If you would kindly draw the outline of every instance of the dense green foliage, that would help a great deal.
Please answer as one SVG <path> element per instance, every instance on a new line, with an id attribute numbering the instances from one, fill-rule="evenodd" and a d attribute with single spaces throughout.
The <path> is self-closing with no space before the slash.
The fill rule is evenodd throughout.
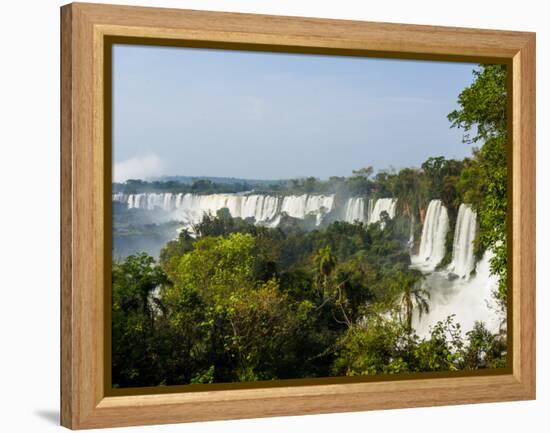
<path id="1" fill-rule="evenodd" d="M 445 322 L 439 322 L 433 329 L 429 338 L 420 339 L 415 335 L 411 335 L 400 322 L 385 321 L 378 318 L 370 321 L 368 327 L 360 326 L 350 329 L 342 339 L 342 347 L 332 369 L 335 374 L 358 375 L 387 374 L 434 371 L 452 371 L 468 369 L 493 368 L 505 368 L 505 360 L 502 354 L 506 348 L 502 340 L 488 332 L 482 323 L 478 322 L 472 331 L 467 332 L 464 339 L 460 329 L 460 325 L 455 323 L 453 317 L 449 317 Z"/>

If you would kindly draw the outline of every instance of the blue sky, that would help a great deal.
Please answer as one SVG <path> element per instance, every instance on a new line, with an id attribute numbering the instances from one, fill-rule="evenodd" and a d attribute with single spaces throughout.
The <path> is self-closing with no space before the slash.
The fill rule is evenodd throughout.
<path id="1" fill-rule="evenodd" d="M 460 130 L 450 128 L 446 115 L 457 107 L 457 97 L 461 90 L 472 82 L 473 64 L 247 52 L 178 48 L 114 45 L 113 52 L 113 158 L 115 180 L 162 175 L 217 176 L 270 179 L 310 176 L 321 177 L 350 175 L 353 169 L 371 165 L 377 170 L 418 166 L 428 157 L 441 155 L 451 158 L 462 158 L 471 153 L 470 145 L 462 143 Z"/>

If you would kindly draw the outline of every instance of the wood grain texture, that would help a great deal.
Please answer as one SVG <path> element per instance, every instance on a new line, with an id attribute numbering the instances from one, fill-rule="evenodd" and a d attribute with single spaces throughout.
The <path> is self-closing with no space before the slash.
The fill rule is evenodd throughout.
<path id="1" fill-rule="evenodd" d="M 73 359 L 72 340 L 73 331 L 72 324 L 72 204 L 72 90 L 72 10 L 64 7 L 61 11 L 61 81 L 60 85 L 61 95 L 61 159 L 60 163 L 61 171 L 61 226 L 60 235 L 61 255 L 60 259 L 61 267 L 61 292 L 60 296 L 61 326 L 61 382 L 60 386 L 61 392 L 61 424 L 68 427 L 72 427 L 73 400 L 76 396 L 74 392 L 72 368 Z"/>
<path id="2" fill-rule="evenodd" d="M 61 68 L 61 354 L 61 423 L 70 429 L 318 413 L 531 399 L 535 396 L 535 35 L 530 33 L 286 17 L 85 4 L 76 3 L 62 7 Z M 202 42 L 245 44 L 253 49 L 272 48 L 283 51 L 305 52 L 338 50 L 360 55 L 375 55 L 389 57 L 503 61 L 512 65 L 512 240 L 513 250 L 512 269 L 513 335 L 512 374 L 438 379 L 423 379 L 362 383 L 214 391 L 116 397 L 105 397 L 103 360 L 104 306 L 104 242 L 107 236 L 104 223 L 105 151 L 103 136 L 103 49 L 106 36 L 161 38 L 179 43 Z"/>
<path id="3" fill-rule="evenodd" d="M 536 380 L 535 373 L 535 337 L 536 262 L 535 258 L 536 228 L 536 165 L 535 161 L 536 155 L 535 136 L 536 132 L 535 93 L 536 80 L 535 57 L 535 39 L 533 36 L 513 58 L 513 95 L 512 99 L 513 109 L 513 201 L 512 205 L 513 217 L 513 281 L 512 285 L 513 303 L 513 339 L 514 343 L 513 370 L 515 376 L 529 394 L 535 399 Z"/>
<path id="4" fill-rule="evenodd" d="M 371 50 L 377 52 L 419 53 L 467 56 L 489 56 L 495 58 L 510 58 L 524 45 L 529 37 L 529 33 L 430 26 L 377 23 L 356 21 L 274 16 L 249 14 L 210 12 L 187 10 L 82 4 L 76 3 L 77 7 L 88 15 L 93 22 L 108 27 L 117 28 L 117 34 L 130 33 L 135 35 L 160 36 L 179 39 L 188 37 L 194 39 L 233 41 L 243 41 L 268 44 L 295 46 Z"/>

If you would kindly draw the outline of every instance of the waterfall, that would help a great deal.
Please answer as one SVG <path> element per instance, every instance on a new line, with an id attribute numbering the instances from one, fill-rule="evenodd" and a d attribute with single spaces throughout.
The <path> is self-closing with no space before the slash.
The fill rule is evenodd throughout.
<path id="1" fill-rule="evenodd" d="M 368 223 L 370 220 L 372 213 L 373 213 L 374 201 L 373 199 L 369 199 L 368 201 L 366 217 L 366 222 Z"/>
<path id="2" fill-rule="evenodd" d="M 468 278 L 475 267 L 474 250 L 474 240 L 476 233 L 476 213 L 471 209 L 470 205 L 464 204 L 460 204 L 455 230 L 453 246 L 452 259 L 451 263 L 448 268 L 448 271 L 462 278 Z"/>
<path id="3" fill-rule="evenodd" d="M 233 217 L 248 218 L 254 218 L 257 223 L 267 221 L 272 219 L 277 215 L 279 204 L 279 198 L 276 196 L 252 195 L 225 194 L 198 195 L 187 193 L 189 194 L 178 194 L 175 201 L 175 209 L 176 215 L 191 223 L 198 223 L 202 219 L 203 215 L 209 213 L 214 214 L 219 210 L 223 208 L 227 208 Z"/>
<path id="4" fill-rule="evenodd" d="M 174 199 L 174 197 L 172 193 L 166 193 L 165 195 L 164 193 L 163 204 L 163 210 L 170 211 L 173 209 Z"/>
<path id="5" fill-rule="evenodd" d="M 397 205 L 397 199 L 389 198 L 381 198 L 376 200 L 372 211 L 369 216 L 369 221 L 368 219 L 369 225 L 380 221 L 382 212 L 386 212 L 391 220 L 395 217 L 396 203 Z"/>
<path id="6" fill-rule="evenodd" d="M 413 265 L 426 271 L 433 271 L 441 261 L 445 255 L 445 245 L 446 237 L 449 227 L 449 222 L 448 213 L 446 207 L 442 204 L 441 200 L 431 200 L 428 207 L 422 231 L 418 255 L 410 257 Z"/>
<path id="7" fill-rule="evenodd" d="M 314 195 L 304 194 L 299 196 L 293 195 L 285 196 L 282 201 L 281 211 L 294 218 L 304 219 L 309 214 L 314 214 L 319 215 L 322 213 L 326 213 L 332 210 L 333 203 L 334 199 L 334 195 Z"/>
<path id="8" fill-rule="evenodd" d="M 122 193 L 114 193 L 112 196 L 112 200 L 115 202 L 123 203 L 127 203 L 128 199 L 128 197 L 126 194 Z"/>
<path id="9" fill-rule="evenodd" d="M 292 217 L 302 219 L 309 215 L 316 216 L 316 224 L 320 225 L 325 215 L 333 210 L 334 202 L 334 195 L 326 195 L 310 194 L 283 196 L 254 194 L 241 194 L 235 193 L 200 195 L 188 193 L 149 193 L 129 194 L 115 193 L 112 197 L 113 201 L 127 203 L 128 208 L 137 208 L 150 210 L 159 209 L 169 212 L 175 212 L 174 216 L 189 224 L 199 223 L 204 214 L 210 213 L 214 214 L 222 208 L 227 208 L 233 217 L 248 218 L 254 218 L 255 222 L 267 225 L 272 225 L 280 220 L 279 215 L 283 212 Z"/>
<path id="10" fill-rule="evenodd" d="M 335 198 L 333 194 L 271 195 L 243 193 L 224 193 L 203 195 L 188 193 L 143 193 L 133 194 L 115 193 L 111 196 L 113 201 L 127 204 L 129 209 L 135 208 L 151 210 L 160 209 L 173 214 L 174 219 L 182 220 L 186 226 L 191 226 L 201 221 L 204 215 L 209 213 L 214 214 L 222 208 L 227 208 L 233 217 L 248 218 L 253 218 L 256 224 L 272 227 L 276 227 L 279 223 L 283 214 L 299 219 L 304 219 L 308 216 L 314 216 L 317 227 L 321 224 L 326 215 L 334 211 L 340 220 L 352 223 L 356 221 L 372 223 L 379 222 L 382 211 L 386 211 L 392 219 L 395 215 L 396 199 L 388 198 L 383 198 L 376 200 L 359 197 L 351 197 L 346 200 L 343 207 L 335 210 Z"/>
<path id="11" fill-rule="evenodd" d="M 147 194 L 130 194 L 128 197 L 128 208 L 147 208 Z"/>
<path id="12" fill-rule="evenodd" d="M 444 241 L 448 227 L 447 211 L 438 199 L 429 203 L 422 231 L 421 243 L 418 256 L 411 257 L 412 265 L 426 274 L 421 286 L 430 294 L 430 312 L 419 317 L 417 308 L 413 316 L 413 327 L 417 335 L 423 338 L 429 337 L 431 328 L 451 315 L 455 315 L 455 323 L 460 323 L 463 335 L 472 329 L 476 321 L 484 322 L 488 330 L 493 333 L 498 332 L 500 325 L 505 319 L 504 313 L 500 310 L 492 294 L 498 288 L 498 276 L 490 274 L 490 261 L 494 253 L 488 250 L 477 264 L 474 255 L 474 240 L 476 233 L 476 214 L 468 204 L 460 204 L 454 234 L 452 260 L 446 270 L 433 271 L 444 252 Z M 470 275 L 475 268 L 475 276 Z"/>
<path id="13" fill-rule="evenodd" d="M 443 321 L 450 315 L 455 315 L 455 323 L 460 323 L 463 335 L 472 329 L 476 321 L 484 322 L 488 330 L 493 333 L 498 332 L 501 323 L 505 318 L 492 295 L 493 291 L 498 287 L 498 277 L 490 273 L 490 260 L 493 252 L 487 251 L 477 265 L 476 275 L 469 280 L 459 279 L 450 280 L 446 272 L 434 272 L 426 276 L 422 286 L 430 293 L 430 312 L 419 317 L 417 311 L 414 312 L 412 325 L 417 335 L 423 338 L 430 336 L 430 329 L 439 321 Z"/>
<path id="14" fill-rule="evenodd" d="M 365 200 L 361 197 L 353 197 L 346 200 L 346 203 L 344 207 L 343 220 L 348 223 L 361 222 L 366 222 L 365 211 Z"/>

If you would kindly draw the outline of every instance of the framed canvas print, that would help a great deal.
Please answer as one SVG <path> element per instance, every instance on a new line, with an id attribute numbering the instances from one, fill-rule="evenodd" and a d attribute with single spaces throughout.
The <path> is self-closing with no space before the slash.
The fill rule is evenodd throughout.
<path id="1" fill-rule="evenodd" d="M 61 320 L 62 424 L 73 429 L 529 399 L 535 395 L 535 35 L 528 33 L 72 3 L 61 8 L 62 315 Z"/>

